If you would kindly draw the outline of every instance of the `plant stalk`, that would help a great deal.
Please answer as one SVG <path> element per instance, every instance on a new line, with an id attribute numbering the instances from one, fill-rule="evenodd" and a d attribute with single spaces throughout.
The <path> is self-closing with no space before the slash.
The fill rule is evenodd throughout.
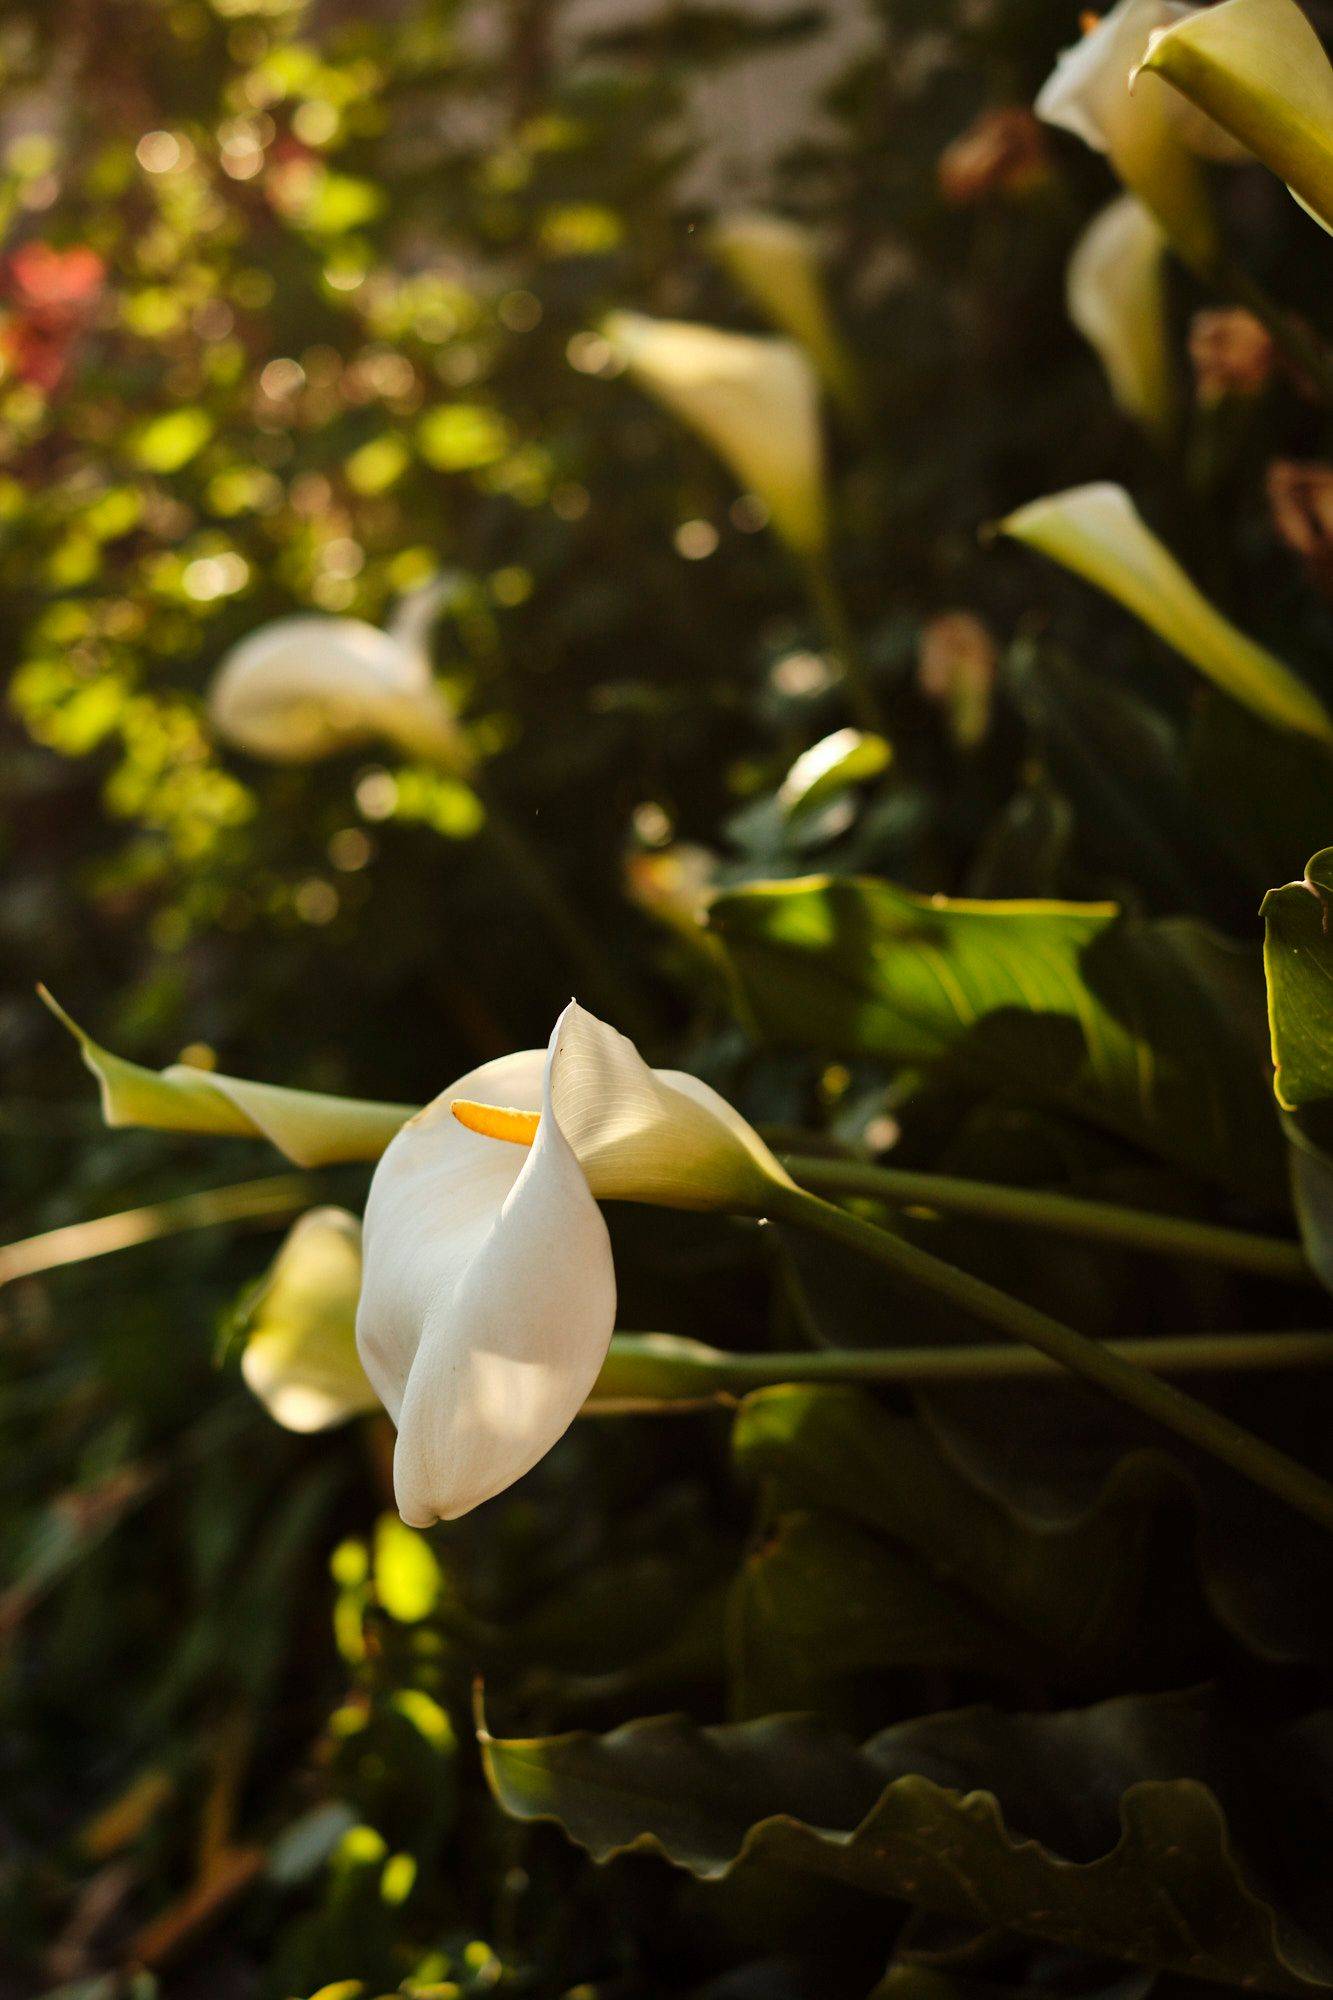
<path id="1" fill-rule="evenodd" d="M 1310 1284 L 1316 1281 L 1299 1242 L 1070 1196 L 883 1167 L 871 1163 L 803 1156 L 785 1156 L 785 1166 L 796 1180 L 815 1193 L 861 1195 L 898 1207 L 921 1207 L 998 1223 L 1013 1223 L 1072 1238 L 1110 1243 L 1161 1255 L 1218 1264 L 1279 1281 Z"/>
<path id="2" fill-rule="evenodd" d="M 817 1233 L 872 1260 L 906 1282 L 943 1299 L 1015 1339 L 1039 1350 L 1075 1375 L 1207 1453 L 1333 1533 L 1333 1486 L 1267 1442 L 1116 1352 L 1042 1312 L 903 1240 L 802 1190 L 779 1187 L 772 1188 L 764 1206 L 769 1217 Z"/>
<path id="3" fill-rule="evenodd" d="M 924 1387 L 1059 1377 L 1064 1371 L 1049 1355 L 1024 1346 L 996 1344 L 887 1349 L 833 1349 L 741 1355 L 668 1334 L 617 1334 L 591 1407 L 623 1400 L 681 1402 L 789 1383 L 859 1383 Z M 1161 1336 L 1104 1343 L 1107 1351 L 1156 1374 L 1245 1373 L 1333 1367 L 1333 1330 Z"/>
<path id="4" fill-rule="evenodd" d="M 804 559 L 800 566 L 813 612 L 824 633 L 831 651 L 842 666 L 849 705 L 858 725 L 865 730 L 882 734 L 885 730 L 884 719 L 828 556 L 817 554 Z"/>
<path id="5" fill-rule="evenodd" d="M 61 1227 L 0 1247 L 0 1286 L 46 1271 L 194 1229 L 237 1223 L 276 1224 L 313 1203 L 318 1185 L 305 1175 L 285 1174 L 179 1197 Z"/>

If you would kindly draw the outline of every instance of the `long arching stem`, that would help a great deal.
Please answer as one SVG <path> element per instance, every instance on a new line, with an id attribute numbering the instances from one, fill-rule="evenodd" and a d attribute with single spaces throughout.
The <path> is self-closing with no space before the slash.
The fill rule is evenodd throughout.
<path id="1" fill-rule="evenodd" d="M 1022 1226 L 1077 1239 L 1110 1243 L 1161 1255 L 1218 1264 L 1277 1280 L 1310 1284 L 1317 1282 L 1298 1242 L 1071 1196 L 828 1158 L 787 1155 L 783 1162 L 795 1180 L 816 1193 L 866 1196 L 897 1208 L 920 1206 L 942 1213 Z"/>
<path id="2" fill-rule="evenodd" d="M 765 1211 L 770 1217 L 822 1235 L 870 1259 L 911 1286 L 945 1300 L 979 1320 L 1049 1356 L 1067 1370 L 1214 1457 L 1333 1533 L 1333 1486 L 1251 1432 L 1095 1340 L 896 1236 L 797 1188 L 775 1186 L 766 1198 Z"/>

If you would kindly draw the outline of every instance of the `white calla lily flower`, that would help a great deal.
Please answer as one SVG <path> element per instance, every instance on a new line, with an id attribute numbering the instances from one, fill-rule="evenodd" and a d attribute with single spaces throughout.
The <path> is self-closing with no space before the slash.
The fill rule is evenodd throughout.
<path id="1" fill-rule="evenodd" d="M 1148 78 L 1165 80 L 1283 179 L 1296 200 L 1327 230 L 1333 231 L 1333 65 L 1316 31 L 1296 0 L 1222 0 L 1222 4 L 1194 10 L 1152 35 L 1136 80 L 1136 91 Z"/>
<path id="2" fill-rule="evenodd" d="M 394 1481 L 401 1514 L 414 1527 L 456 1517 L 494 1496 L 527 1472 L 562 1436 L 592 1390 L 609 1348 L 616 1307 L 615 1270 L 598 1200 L 623 1199 L 696 1209 L 762 1210 L 765 1191 L 791 1181 L 756 1133 L 715 1091 L 683 1073 L 651 1070 L 626 1038 L 571 1002 L 545 1050 L 524 1051 L 483 1065 L 451 1086 L 397 1134 L 375 1172 L 366 1213 L 358 1346 L 366 1373 L 398 1428 Z"/>
<path id="3" fill-rule="evenodd" d="M 104 1120 L 109 1127 L 133 1126 L 192 1133 L 265 1138 L 295 1164 L 305 1167 L 377 1159 L 398 1129 L 414 1114 L 414 1107 L 331 1096 L 237 1078 L 179 1062 L 157 1072 L 125 1060 L 98 1046 L 42 986 L 37 988 L 43 1002 L 77 1042 L 84 1064 L 98 1083 Z"/>
<path id="4" fill-rule="evenodd" d="M 1097 352 L 1114 398 L 1120 408 L 1159 437 L 1170 428 L 1175 402 L 1165 287 L 1165 236 L 1152 213 L 1134 195 L 1124 194 L 1100 211 L 1076 243 L 1067 272 L 1067 304 L 1072 323 Z"/>
<path id="5" fill-rule="evenodd" d="M 1333 718 L 1314 693 L 1281 660 L 1238 629 L 1207 599 L 1144 521 L 1124 489 L 1107 481 L 1072 489 L 1026 505 L 1000 523 L 998 531 L 1034 548 L 1113 597 L 1229 695 L 1275 727 L 1295 730 L 1333 746 Z"/>
<path id="6" fill-rule="evenodd" d="M 460 770 L 467 761 L 456 719 L 433 677 L 426 643 L 431 623 L 453 586 L 450 579 L 439 579 L 406 597 L 386 631 L 356 618 L 307 613 L 279 619 L 258 629 L 223 657 L 208 695 L 209 714 L 219 736 L 255 757 L 278 763 L 310 763 L 377 739 L 387 740 L 408 755 Z"/>
<path id="7" fill-rule="evenodd" d="M 818 380 L 801 348 L 788 338 L 741 334 L 619 311 L 604 322 L 604 337 L 636 381 L 698 434 L 726 462 L 742 486 L 764 501 L 775 529 L 807 561 L 824 555 L 828 532 Z"/>
<path id="8" fill-rule="evenodd" d="M 799 343 L 809 357 L 827 390 L 854 416 L 861 401 L 855 366 L 833 318 L 823 284 L 816 239 L 808 228 L 783 216 L 760 210 L 737 210 L 719 214 L 708 231 L 708 243 L 715 257 L 774 325 Z"/>
<path id="9" fill-rule="evenodd" d="M 356 1217 L 337 1207 L 320 1207 L 304 1214 L 288 1233 L 261 1291 L 250 1306 L 241 1370 L 246 1383 L 279 1425 L 299 1433 L 322 1431 L 378 1407 L 378 1400 L 357 1355 L 355 1324 L 361 1279 L 361 1226 Z"/>
<path id="10" fill-rule="evenodd" d="M 1056 68 L 1036 98 L 1035 109 L 1040 119 L 1069 131 L 1106 157 L 1125 187 L 1138 196 L 1155 215 L 1183 260 L 1202 273 L 1215 267 L 1221 250 L 1218 228 L 1199 157 L 1240 158 L 1235 142 L 1210 120 L 1195 112 L 1156 77 L 1142 80 L 1131 93 L 1130 81 L 1144 57 L 1152 34 L 1199 10 L 1179 0 L 1117 0 L 1117 4 L 1057 60 Z"/>

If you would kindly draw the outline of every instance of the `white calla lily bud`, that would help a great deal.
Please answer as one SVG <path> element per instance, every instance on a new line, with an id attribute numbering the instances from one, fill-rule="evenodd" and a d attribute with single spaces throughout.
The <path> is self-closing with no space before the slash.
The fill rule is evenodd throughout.
<path id="1" fill-rule="evenodd" d="M 355 1216 L 337 1207 L 322 1207 L 303 1214 L 289 1233 L 258 1296 L 251 1303 L 241 1367 L 244 1380 L 279 1425 L 296 1432 L 320 1432 L 379 1406 L 357 1354 L 355 1323 L 361 1280 L 361 1226 Z"/>
<path id="2" fill-rule="evenodd" d="M 1028 504 L 999 524 L 999 531 L 1034 548 L 1113 597 L 1229 695 L 1273 726 L 1294 730 L 1333 745 L 1333 718 L 1314 694 L 1281 660 L 1241 632 L 1209 602 L 1141 517 L 1125 489 L 1110 483 L 1093 483 Z"/>
<path id="3" fill-rule="evenodd" d="M 98 1082 L 104 1119 L 109 1127 L 136 1126 L 169 1131 L 265 1138 L 297 1165 L 307 1167 L 378 1158 L 395 1133 L 413 1113 L 414 1107 L 342 1098 L 249 1081 L 180 1063 L 156 1072 L 127 1061 L 98 1046 L 64 1011 L 44 988 L 37 989 L 45 1004 L 77 1042 L 85 1065 Z"/>
<path id="4" fill-rule="evenodd" d="M 1185 115 L 1184 101 L 1156 78 L 1144 80 L 1131 92 L 1130 84 L 1154 32 L 1196 11 L 1181 0 L 1118 0 L 1116 5 L 1061 57 L 1034 104 L 1040 119 L 1071 132 L 1105 155 L 1123 184 L 1152 211 L 1183 260 L 1201 273 L 1216 267 L 1221 240 L 1199 157 L 1237 158 L 1235 142 L 1209 119 Z"/>
<path id="5" fill-rule="evenodd" d="M 781 337 L 746 335 L 619 311 L 604 322 L 604 337 L 637 382 L 692 429 L 724 460 L 745 490 L 755 493 L 767 506 L 773 525 L 798 555 L 810 560 L 826 551 L 828 530 L 818 383 L 810 363 L 795 342 Z"/>
<path id="6" fill-rule="evenodd" d="M 208 696 L 210 717 L 219 736 L 255 757 L 278 763 L 310 763 L 372 741 L 387 740 L 408 755 L 460 770 L 466 762 L 461 733 L 441 690 L 434 682 L 426 645 L 430 624 L 451 584 L 443 579 L 406 598 L 386 631 L 359 619 L 310 614 L 281 618 L 258 629 L 223 657 Z"/>
<path id="7" fill-rule="evenodd" d="M 450 1087 L 401 1131 L 376 1169 L 366 1213 L 358 1346 L 367 1375 L 398 1427 L 394 1482 L 402 1516 L 414 1527 L 456 1517 L 502 1491 L 537 1463 L 565 1432 L 591 1391 L 609 1349 L 617 1302 L 611 1249 L 597 1200 L 628 1199 L 679 1207 L 760 1210 L 766 1189 L 792 1183 L 756 1132 L 715 1091 L 683 1073 L 651 1071 L 628 1040 L 572 1003 L 558 1022 L 547 1051 L 524 1051 L 484 1065 Z"/>
<path id="8" fill-rule="evenodd" d="M 1222 4 L 1194 10 L 1152 35 L 1136 81 L 1136 90 L 1149 79 L 1166 81 L 1284 180 L 1297 201 L 1327 230 L 1333 231 L 1333 65 L 1317 33 L 1296 0 L 1222 0 Z"/>
<path id="9" fill-rule="evenodd" d="M 708 232 L 708 242 L 716 258 L 773 324 L 804 348 L 826 388 L 854 416 L 861 402 L 855 366 L 830 311 L 814 234 L 803 225 L 776 214 L 757 210 L 736 210 L 718 215 Z"/>
<path id="10" fill-rule="evenodd" d="M 1097 352 L 1117 405 L 1159 437 L 1170 427 L 1175 402 L 1165 289 L 1165 235 L 1151 212 L 1132 194 L 1113 199 L 1092 221 L 1075 246 L 1067 272 L 1067 304 L 1072 323 Z"/>

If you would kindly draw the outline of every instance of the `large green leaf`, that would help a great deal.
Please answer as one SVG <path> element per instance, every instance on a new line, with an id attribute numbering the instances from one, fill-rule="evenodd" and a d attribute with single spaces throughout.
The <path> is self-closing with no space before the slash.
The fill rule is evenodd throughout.
<path id="1" fill-rule="evenodd" d="M 817 877 L 751 886 L 719 898 L 709 912 L 754 1029 L 768 1041 L 843 1057 L 876 1057 L 899 1064 L 949 1063 L 951 1072 L 979 1086 L 1058 1104 L 1203 1177 L 1270 1195 L 1281 1146 L 1267 1082 L 1262 997 L 1251 957 L 1191 920 L 1141 923 L 1108 904 L 961 901 L 918 897 L 882 880 Z"/>
<path id="2" fill-rule="evenodd" d="M 809 1871 L 930 1910 L 1197 1978 L 1290 1994 L 1321 1992 L 1333 1984 L 1333 1955 L 1326 1878 L 1333 1768 L 1333 1722 L 1324 1716 L 1265 1740 L 1248 1739 L 1228 1715 L 1191 1696 L 1120 1700 L 1057 1715 L 1010 1716 L 982 1707 L 899 1724 L 859 1748 L 816 1718 L 774 1717 L 727 1727 L 700 1728 L 680 1716 L 637 1721 L 607 1734 L 481 1740 L 490 1786 L 504 1809 L 517 1818 L 555 1820 L 600 1862 L 631 1851 L 655 1852 L 703 1880 L 723 1880 L 744 1860 Z M 1289 1898 L 1277 1909 L 1251 1855 L 1272 1842 L 1275 1830 L 1285 1853 Z"/>
<path id="3" fill-rule="evenodd" d="M 1190 1556 L 1193 1512 L 1187 1478 L 1161 1453 L 1128 1456 L 1085 1508 L 1043 1519 L 990 1495 L 947 1457 L 918 1421 L 894 1415 L 861 1389 L 790 1385 L 758 1391 L 743 1402 L 734 1425 L 733 1450 L 742 1473 L 768 1483 L 780 1506 L 819 1510 L 826 1522 L 856 1523 L 857 1547 L 845 1563 L 832 1546 L 837 1537 L 806 1524 L 768 1543 L 741 1576 L 733 1606 L 743 1618 L 742 1680 L 772 1686 L 775 1669 L 754 1664 L 763 1652 L 786 1654 L 789 1693 L 769 1706 L 803 1706 L 795 1682 L 843 1672 L 849 1650 L 882 1666 L 959 1664 L 958 1642 L 965 1639 L 967 1664 L 979 1672 L 1068 1685 L 1106 1671 L 1113 1663 L 1137 1679 L 1144 1673 L 1190 1672 L 1189 1643 L 1199 1628 L 1200 1596 Z M 1170 1565 L 1174 1598 L 1171 1628 L 1153 1634 L 1154 1657 L 1144 1657 L 1150 1573 Z M 877 1548 L 880 1572 L 870 1580 L 867 1554 Z M 843 1568 L 841 1599 L 833 1582 Z M 747 1686 L 746 1712 L 756 1706 Z"/>
<path id="4" fill-rule="evenodd" d="M 1265 961 L 1275 1082 L 1279 1102 L 1290 1111 L 1333 1099 L 1333 938 L 1330 934 L 1330 898 L 1333 894 L 1333 848 L 1325 848 L 1309 861 L 1303 879 L 1270 891 L 1262 905 L 1265 928 Z"/>

